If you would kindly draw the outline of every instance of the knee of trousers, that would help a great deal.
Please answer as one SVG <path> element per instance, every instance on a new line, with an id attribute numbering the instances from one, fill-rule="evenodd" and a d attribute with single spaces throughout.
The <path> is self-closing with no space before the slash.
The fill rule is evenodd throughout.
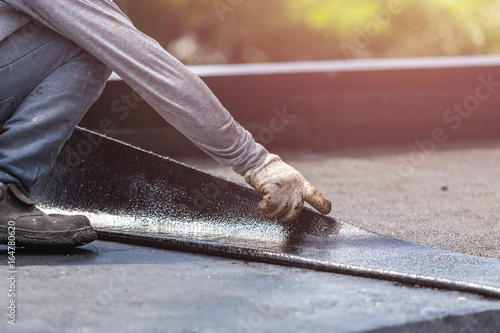
<path id="1" fill-rule="evenodd" d="M 81 53 L 78 57 L 83 63 L 82 74 L 86 76 L 85 83 L 93 87 L 100 93 L 104 87 L 112 72 L 109 68 L 96 58 L 82 49 Z"/>

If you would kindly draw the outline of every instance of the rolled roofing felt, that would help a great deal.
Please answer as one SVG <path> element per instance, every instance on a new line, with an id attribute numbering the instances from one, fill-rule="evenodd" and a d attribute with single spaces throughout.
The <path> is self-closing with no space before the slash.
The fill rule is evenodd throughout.
<path id="1" fill-rule="evenodd" d="M 277 264 L 399 282 L 404 284 L 474 293 L 485 296 L 500 298 L 500 260 L 466 255 L 423 246 L 381 235 L 315 212 L 305 208 L 295 223 L 283 224 L 265 218 L 257 208 L 261 196 L 250 188 L 206 173 L 168 158 L 148 152 L 78 127 L 63 148 L 53 169 L 33 189 L 33 200 L 45 209 L 86 214 L 96 228 L 100 239 L 247 260 Z"/>

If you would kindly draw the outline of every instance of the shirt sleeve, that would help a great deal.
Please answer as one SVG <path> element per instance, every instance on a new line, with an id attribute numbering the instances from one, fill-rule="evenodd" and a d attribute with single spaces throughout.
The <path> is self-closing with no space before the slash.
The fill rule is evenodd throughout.
<path id="1" fill-rule="evenodd" d="M 8 4 L 61 34 L 74 42 L 98 59 L 116 73 L 129 85 L 165 119 L 205 152 L 224 165 L 232 167 L 234 171 L 242 175 L 261 164 L 268 153 L 263 146 L 255 142 L 251 134 L 238 124 L 202 80 L 166 51 L 154 40 L 136 29 L 126 15 L 110 0 L 3 0 Z"/>
<path id="2" fill-rule="evenodd" d="M 17 30 L 25 25 L 33 19 L 27 15 L 20 12 L 7 5 L 0 0 L 0 42 Z"/>

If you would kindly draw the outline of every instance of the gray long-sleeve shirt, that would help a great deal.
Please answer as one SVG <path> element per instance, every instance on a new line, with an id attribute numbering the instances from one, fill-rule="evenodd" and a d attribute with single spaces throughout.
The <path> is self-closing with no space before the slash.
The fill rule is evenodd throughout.
<path id="1" fill-rule="evenodd" d="M 167 52 L 154 40 L 137 30 L 128 19 L 111 0 L 0 0 L 0 42 L 33 19 L 38 21 L 73 41 L 98 59 L 115 72 L 143 98 L 164 118 L 199 147 L 222 164 L 233 168 L 235 172 L 244 175 L 247 171 L 260 165 L 268 153 L 260 144 L 256 143 L 250 133 L 240 126 L 201 80 Z"/>

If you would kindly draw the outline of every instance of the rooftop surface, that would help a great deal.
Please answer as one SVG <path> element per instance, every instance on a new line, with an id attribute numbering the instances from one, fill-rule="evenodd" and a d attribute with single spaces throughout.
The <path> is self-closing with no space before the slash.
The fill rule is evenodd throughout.
<path id="1" fill-rule="evenodd" d="M 499 301 L 472 294 L 406 286 L 391 282 L 288 267 L 100 241 L 79 249 L 56 252 L 32 252 L 20 249 L 17 253 L 17 324 L 14 329 L 4 320 L 0 322 L 1 331 L 32 332 L 35 327 L 38 332 L 268 332 L 286 331 L 309 332 L 455 332 L 459 327 L 465 332 L 498 332 Z M 389 183 L 384 175 L 388 172 L 398 173 L 398 164 L 414 152 L 403 147 L 383 147 L 345 151 L 334 154 L 284 153 L 283 158 L 298 169 L 333 202 L 332 216 L 379 233 L 446 250 L 500 259 L 498 209 L 500 183 L 497 176 L 500 151 L 496 142 L 445 145 L 430 155 L 408 175 L 396 183 Z M 204 158 L 185 158 L 187 162 L 204 170 L 241 182 L 242 178 Z M 7 279 L 1 279 L 0 290 L 8 290 Z M 2 262 L 8 252 L 3 246 Z"/>
<path id="2" fill-rule="evenodd" d="M 281 157 L 296 168 L 332 202 L 331 216 L 378 233 L 420 244 L 461 253 L 500 259 L 500 180 L 499 176 L 500 154 L 500 141 L 468 142 L 444 144 L 431 153 L 423 152 L 415 146 L 382 146 L 363 149 L 348 149 L 334 153 L 284 152 Z M 243 178 L 209 159 L 196 159 L 184 158 L 183 161 L 214 174 L 220 175 L 237 182 L 245 183 Z"/>
<path id="3" fill-rule="evenodd" d="M 333 203 L 332 217 L 383 235 L 444 250 L 486 258 L 496 266 L 500 259 L 500 180 L 497 167 L 500 163 L 499 112 L 500 93 L 495 90 L 457 130 L 451 130 L 445 116 L 453 104 L 470 102 L 479 83 L 488 77 L 497 84 L 499 57 L 458 57 L 441 59 L 416 59 L 259 65 L 251 66 L 238 65 L 194 68 L 238 120 L 257 137 L 275 115 L 275 110 L 297 115 L 286 130 L 275 134 L 268 147 L 297 169 Z M 8 325 L 7 308 L 0 324 L 0 332 L 339 332 L 500 332 L 500 301 L 471 293 L 441 290 L 334 273 L 105 241 L 100 240 L 78 249 L 49 252 L 17 249 L 15 255 L 16 326 Z M 118 119 L 111 106 L 132 90 L 114 77 L 84 123 L 89 128 L 98 128 L 101 119 L 110 118 L 117 127 L 111 136 L 169 156 L 176 156 L 176 150 L 184 150 L 175 159 L 243 184 L 243 178 L 192 149 L 168 128 L 153 128 L 161 122 L 143 101 L 132 108 L 128 120 Z M 7 248 L 0 245 L 0 265 L 6 269 L 0 276 L 0 300 L 6 307 L 11 299 Z M 429 143 L 433 129 L 447 129 L 450 139 Z M 112 158 L 117 176 L 134 184 L 138 179 L 121 177 L 118 171 L 136 164 L 119 165 Z M 113 222 L 118 230 L 131 220 L 117 213 Z M 439 258 L 429 260 L 429 270 L 436 266 L 436 276 L 441 274 Z M 76 193 L 87 184 L 68 184 Z M 370 261 L 368 246 L 359 260 Z M 91 215 L 94 224 L 100 226 L 99 216 Z M 383 259 L 390 263 L 399 253 Z M 234 195 L 220 190 L 219 195 Z M 130 191 L 141 191 L 131 185 Z M 110 193 L 122 191 L 111 188 Z"/>

